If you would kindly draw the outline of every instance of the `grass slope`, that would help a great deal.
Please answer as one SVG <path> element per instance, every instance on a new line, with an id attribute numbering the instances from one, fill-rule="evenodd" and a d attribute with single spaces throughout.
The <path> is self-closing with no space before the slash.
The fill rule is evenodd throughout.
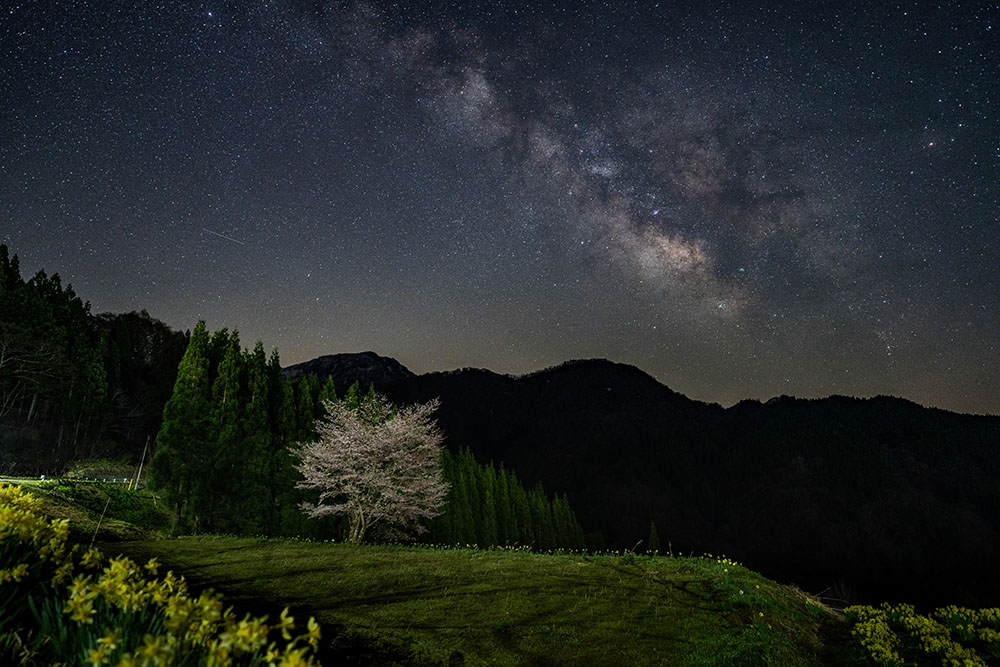
<path id="1" fill-rule="evenodd" d="M 860 655 L 842 615 L 789 588 L 724 559 L 601 555 L 546 555 L 512 551 L 341 544 L 209 536 L 166 539 L 161 531 L 167 524 L 166 512 L 147 492 L 126 492 L 121 486 L 61 481 L 30 484 L 33 492 L 43 496 L 48 515 L 70 519 L 75 538 L 87 544 L 94 536 L 109 555 L 122 553 L 141 563 L 153 557 L 197 586 L 215 588 L 240 609 L 272 615 L 287 604 L 299 617 L 316 616 L 326 635 L 320 652 L 325 664 L 474 665 L 566 665 L 591 664 L 704 666 L 779 665 L 871 665 Z"/>
<path id="2" fill-rule="evenodd" d="M 341 629 L 329 650 L 339 661 L 425 664 L 558 665 L 599 664 L 632 665 L 782 665 L 855 664 L 843 618 L 797 591 L 777 584 L 745 568 L 720 559 L 617 556 L 543 555 L 521 552 L 336 544 L 239 538 L 189 537 L 115 543 L 113 547 L 139 560 L 154 556 L 196 583 L 211 584 L 240 606 L 267 601 L 273 609 L 287 605 L 314 615 L 326 628 Z"/>

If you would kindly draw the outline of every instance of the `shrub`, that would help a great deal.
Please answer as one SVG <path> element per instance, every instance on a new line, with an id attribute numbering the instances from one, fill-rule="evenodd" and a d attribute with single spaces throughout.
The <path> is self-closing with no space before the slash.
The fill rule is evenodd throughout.
<path id="1" fill-rule="evenodd" d="M 880 607 L 854 606 L 846 610 L 848 620 L 853 624 L 852 634 L 875 663 L 884 666 L 932 664 L 960 667 L 985 667 L 996 662 L 1000 654 L 1000 609 L 971 610 L 952 606 L 939 609 L 928 615 L 917 614 L 912 606 L 904 604 L 892 605 L 884 602 Z M 992 659 L 988 663 L 984 655 Z"/>
<path id="2" fill-rule="evenodd" d="M 311 617 L 303 634 L 292 636 L 296 624 L 285 608 L 274 625 L 267 625 L 267 618 L 237 617 L 232 608 L 225 608 L 221 596 L 206 591 L 195 597 L 189 594 L 186 581 L 170 572 L 157 579 L 158 564 L 154 558 L 141 567 L 126 557 L 113 558 L 105 564 L 101 553 L 92 549 L 81 554 L 78 545 L 69 545 L 67 521 L 46 519 L 41 511 L 41 501 L 17 487 L 0 484 L 0 637 L 34 636 L 34 648 L 52 659 L 77 664 L 133 666 L 162 665 L 315 665 L 311 652 L 318 647 L 320 628 Z"/>

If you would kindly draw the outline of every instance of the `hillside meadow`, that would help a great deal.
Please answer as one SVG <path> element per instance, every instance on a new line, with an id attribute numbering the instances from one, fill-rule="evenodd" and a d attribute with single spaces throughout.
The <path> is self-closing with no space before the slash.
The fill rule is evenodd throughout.
<path id="1" fill-rule="evenodd" d="M 569 665 L 588 664 L 645 665 L 796 665 L 839 664 L 837 646 L 847 638 L 847 626 L 840 616 L 796 590 L 779 585 L 725 559 L 566 554 L 548 555 L 519 551 L 321 543 L 207 536 L 122 542 L 106 545 L 142 561 L 155 556 L 164 566 L 184 573 L 193 582 L 216 587 L 234 604 L 287 606 L 309 612 L 325 627 L 341 629 L 330 648 L 341 658 L 364 658 L 380 651 L 417 664 Z"/>
<path id="2" fill-rule="evenodd" d="M 497 665 L 572 665 L 585 663 L 635 665 L 780 665 L 865 664 L 842 615 L 794 588 L 779 585 L 724 557 L 687 558 L 616 553 L 598 555 L 579 553 L 536 554 L 524 549 L 478 549 L 471 546 L 366 545 L 224 536 L 186 536 L 169 540 L 162 505 L 147 491 L 132 492 L 119 485 L 62 480 L 27 486 L 43 500 L 47 514 L 69 520 L 71 535 L 85 546 L 93 539 L 108 556 L 123 554 L 140 563 L 156 558 L 162 569 L 185 575 L 193 589 L 213 588 L 238 610 L 273 616 L 287 605 L 297 617 L 315 616 L 325 631 L 319 654 L 324 664 Z"/>
<path id="3" fill-rule="evenodd" d="M 984 667 L 1000 664 L 1000 610 L 946 607 L 925 615 L 904 604 L 836 609 L 794 587 L 779 584 L 723 556 L 682 557 L 624 553 L 536 553 L 523 549 L 480 549 L 472 545 L 357 544 L 211 535 L 166 537 L 166 515 L 153 494 L 117 485 L 64 480 L 42 482 L 18 480 L 53 524 L 67 522 L 69 540 L 85 551 L 92 540 L 109 557 L 124 555 L 136 563 L 157 562 L 161 577 L 184 576 L 194 596 L 214 589 L 234 611 L 233 622 L 247 614 L 316 641 L 316 628 L 301 621 L 314 616 L 323 632 L 315 656 L 324 664 L 371 665 L 567 665 L 590 664 L 703 666 L 890 665 L 954 665 Z M 0 661 L 29 656 L 19 664 L 45 664 L 44 632 L 28 627 L 6 627 L 0 618 Z M 31 562 L 22 565 L 0 561 L 0 581 L 16 595 L 38 596 L 38 590 L 18 590 L 18 572 L 39 571 Z M 11 529 L 11 507 L 0 507 L 0 560 L 26 549 L 15 549 L 17 531 Z M 115 629 L 74 627 L 68 617 L 58 623 L 71 625 L 81 651 L 101 649 L 101 633 Z M 54 583 L 42 582 L 52 619 L 75 584 L 64 591 Z M 285 607 L 298 620 L 298 628 L 285 627 Z M 280 660 L 232 664 L 305 664 Z M 22 646 L 24 637 L 42 640 L 42 645 Z M 160 587 L 154 573 L 147 586 Z M 117 557 L 108 569 L 126 563 Z"/>

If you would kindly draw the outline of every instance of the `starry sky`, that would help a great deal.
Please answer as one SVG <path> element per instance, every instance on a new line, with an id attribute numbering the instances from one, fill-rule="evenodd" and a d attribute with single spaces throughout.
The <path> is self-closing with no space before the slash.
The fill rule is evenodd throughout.
<path id="1" fill-rule="evenodd" d="M 396 358 L 416 373 L 475 366 L 518 375 L 575 358 L 601 357 L 635 365 L 690 397 L 728 405 L 745 398 L 895 395 L 950 410 L 1000 415 L 1000 5 L 983 2 L 447 2 L 339 3 L 273 0 L 131 2 L 40 0 L 8 3 L 0 16 L 0 240 L 20 256 L 25 277 L 42 268 L 59 274 L 98 312 L 144 310 L 180 330 L 202 319 L 278 349 L 285 365 L 331 353 L 370 350 Z"/>

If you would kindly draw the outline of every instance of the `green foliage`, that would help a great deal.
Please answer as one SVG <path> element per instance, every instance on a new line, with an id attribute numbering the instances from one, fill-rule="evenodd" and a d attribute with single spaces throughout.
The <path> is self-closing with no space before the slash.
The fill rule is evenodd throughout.
<path id="1" fill-rule="evenodd" d="M 238 589 L 240 595 L 278 605 L 293 601 L 307 606 L 326 627 L 339 627 L 370 645 L 385 643 L 404 647 L 406 653 L 433 664 L 498 665 L 731 665 L 793 667 L 839 664 L 830 657 L 847 631 L 842 619 L 824 608 L 818 616 L 806 612 L 806 597 L 722 558 L 635 557 L 631 564 L 624 564 L 620 555 L 541 555 L 522 548 L 476 549 L 394 545 L 379 546 L 238 538 L 189 537 L 175 540 L 123 544 L 139 560 L 156 554 L 165 564 L 196 568 L 205 583 Z M 758 590 L 760 607 L 734 603 L 723 579 L 726 574 L 730 586 Z M 381 655 L 367 664 L 413 664 L 414 659 L 391 661 Z"/>
<path id="2" fill-rule="evenodd" d="M 202 320 L 197 325 L 191 335 L 188 347 L 179 365 L 173 395 L 164 408 L 163 424 L 156 438 L 156 450 L 150 466 L 151 480 L 154 486 L 163 492 L 174 508 L 174 531 L 181 529 L 181 519 L 194 519 L 193 523 L 197 525 L 199 505 L 210 503 L 212 475 L 211 446 L 217 436 L 216 424 L 212 422 L 211 393 L 212 384 L 209 374 L 209 339 L 205 324 Z"/>
<path id="3" fill-rule="evenodd" d="M 76 461 L 69 464 L 64 475 L 65 478 L 95 478 L 99 479 L 112 478 L 132 478 L 136 472 L 136 466 L 131 464 L 124 460 L 118 459 L 93 458 L 80 461 Z"/>
<path id="4" fill-rule="evenodd" d="M 329 522 L 307 522 L 296 509 L 303 497 L 293 486 L 297 478 L 289 448 L 292 443 L 313 438 L 313 418 L 320 412 L 319 399 L 330 391 L 321 387 L 314 376 L 306 376 L 296 383 L 287 383 L 282 379 L 280 363 L 276 350 L 268 357 L 259 341 L 251 351 L 242 348 L 238 332 L 222 329 L 210 334 L 202 321 L 193 330 L 187 349 L 178 368 L 173 394 L 166 405 L 151 468 L 153 485 L 165 495 L 175 511 L 175 532 L 208 532 L 246 534 L 310 534 L 329 528 Z"/>
<path id="5" fill-rule="evenodd" d="M 167 517 L 161 506 L 158 506 L 152 493 L 147 490 L 129 490 L 127 485 L 96 482 L 81 482 L 64 479 L 51 491 L 54 495 L 66 499 L 87 510 L 96 518 L 103 516 L 105 520 L 119 520 L 145 530 L 161 530 L 167 528 Z"/>
<path id="6" fill-rule="evenodd" d="M 83 553 L 69 541 L 66 520 L 50 520 L 41 513 L 42 502 L 20 488 L 0 484 L 0 638 L 0 651 L 45 659 L 46 664 L 189 665 L 240 665 L 281 664 L 314 665 L 309 653 L 318 647 L 320 628 L 311 618 L 303 633 L 292 639 L 293 620 L 285 608 L 274 627 L 267 626 L 266 617 L 238 619 L 232 609 L 226 609 L 219 595 L 208 592 L 189 597 L 186 580 L 169 572 L 160 579 L 154 578 L 160 564 L 152 557 L 142 569 L 127 557 L 115 557 L 104 566 L 102 553 L 92 548 Z M 22 636 L 34 637 L 27 651 L 15 643 Z M 278 635 L 292 642 L 279 648 Z"/>
<path id="7" fill-rule="evenodd" d="M 17 256 L 11 257 L 6 246 L 0 245 L 0 424 L 5 430 L 5 446 L 1 463 L 8 471 L 54 474 L 71 461 L 108 454 L 137 458 L 145 438 L 156 430 L 180 354 L 177 341 L 184 337 L 143 313 L 92 316 L 89 304 L 78 297 L 70 286 L 63 286 L 59 274 L 48 275 L 42 270 L 27 281 L 21 278 Z"/>
<path id="8" fill-rule="evenodd" d="M 647 552 L 655 555 L 659 553 L 661 546 L 656 527 L 655 522 L 650 522 L 650 529 L 646 547 Z"/>
<path id="9" fill-rule="evenodd" d="M 450 488 L 442 515 L 431 521 L 425 543 L 474 544 L 482 546 L 507 545 L 528 545 L 540 551 L 559 549 L 583 549 L 585 545 L 582 530 L 565 496 L 548 497 L 541 485 L 529 492 L 525 491 L 514 472 L 506 470 L 502 465 L 497 469 L 492 463 L 484 465 L 478 463 L 469 450 L 465 449 L 455 454 L 445 451 L 442 456 L 442 470 Z"/>
<path id="10" fill-rule="evenodd" d="M 884 667 L 910 665 L 942 665 L 966 667 L 983 667 L 1000 664 L 1000 609 L 992 608 L 975 610 L 952 606 L 940 608 L 927 615 L 917 614 L 913 606 L 905 604 L 890 605 L 884 602 L 880 607 L 852 606 L 846 610 L 847 618 L 853 625 L 851 633 L 874 663 Z"/>

